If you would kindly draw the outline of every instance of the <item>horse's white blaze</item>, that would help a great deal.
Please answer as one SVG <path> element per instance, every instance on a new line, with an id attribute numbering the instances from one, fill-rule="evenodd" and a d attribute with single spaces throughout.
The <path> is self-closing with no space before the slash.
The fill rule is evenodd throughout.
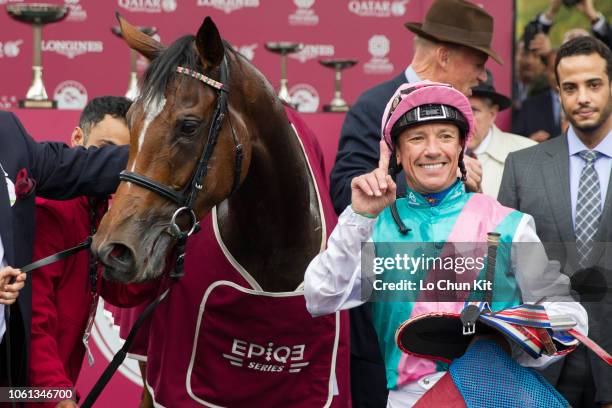
<path id="1" fill-rule="evenodd" d="M 142 147 L 143 142 L 147 131 L 149 126 L 155 119 L 163 110 L 165 106 L 166 102 L 166 98 L 162 96 L 153 100 L 148 100 L 145 104 L 144 109 L 146 113 L 143 126 L 139 135 L 138 142 L 138 149 L 136 153 L 138 153 Z M 136 163 L 135 159 L 130 170 L 131 172 L 135 172 Z"/>

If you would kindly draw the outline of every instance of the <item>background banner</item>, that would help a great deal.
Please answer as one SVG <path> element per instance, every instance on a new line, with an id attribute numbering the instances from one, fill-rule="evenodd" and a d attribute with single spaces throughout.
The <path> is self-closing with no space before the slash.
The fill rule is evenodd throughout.
<path id="1" fill-rule="evenodd" d="M 49 97 L 57 100 L 60 109 L 81 109 L 90 98 L 106 94 L 121 95 L 127 91 L 129 68 L 129 50 L 122 40 L 111 33 L 110 28 L 117 24 L 114 14 L 116 10 L 135 25 L 156 27 L 161 41 L 167 45 L 180 36 L 195 33 L 205 16 L 212 16 L 224 38 L 251 60 L 277 88 L 280 75 L 280 57 L 266 50 L 264 44 L 269 41 L 288 41 L 304 43 L 304 50 L 290 56 L 287 66 L 290 94 L 300 102 L 302 111 L 318 111 L 333 98 L 333 71 L 320 65 L 317 60 L 324 58 L 349 58 L 359 60 L 359 65 L 344 71 L 343 88 L 345 99 L 352 104 L 362 91 L 395 75 L 405 69 L 411 58 L 413 35 L 402 25 L 409 21 L 422 21 L 432 0 L 188 0 L 64 0 L 70 11 L 65 21 L 44 26 L 42 51 L 44 79 Z M 23 99 L 31 81 L 32 47 L 32 31 L 31 26 L 12 20 L 4 10 L 0 15 L 0 71 L 3 79 L 0 91 L 0 108 L 8 109 L 16 107 L 19 99 Z M 479 2 L 495 19 L 494 48 L 505 61 L 504 67 L 490 61 L 487 65 L 494 73 L 498 89 L 503 93 L 509 94 L 512 63 L 513 2 L 488 0 Z M 141 57 L 137 65 L 141 72 L 146 68 L 147 60 Z M 14 0 L 0 0 L 0 5 L 18 2 Z M 55 0 L 48 3 L 63 4 Z"/>

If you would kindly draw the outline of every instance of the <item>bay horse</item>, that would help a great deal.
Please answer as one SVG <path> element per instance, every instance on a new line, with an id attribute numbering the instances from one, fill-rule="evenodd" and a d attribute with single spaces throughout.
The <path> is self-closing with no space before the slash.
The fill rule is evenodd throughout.
<path id="1" fill-rule="evenodd" d="M 159 281 L 173 288 L 151 317 L 148 342 L 147 385 L 157 403 L 168 406 L 350 406 L 348 372 L 348 328 L 346 312 L 314 319 L 306 311 L 301 285 L 308 263 L 323 249 L 336 220 L 325 182 L 321 155 L 315 138 L 307 132 L 296 132 L 300 119 L 283 105 L 264 76 L 221 37 L 213 21 L 207 16 L 195 36 L 182 36 L 167 48 L 117 15 L 126 44 L 152 61 L 143 79 L 140 95 L 127 114 L 131 134 L 128 162 L 109 212 L 105 215 L 92 242 L 92 250 L 104 267 L 103 278 L 128 283 Z M 235 381 L 263 387 L 237 395 L 235 389 L 219 391 Z M 216 316 L 212 306 L 220 304 L 225 308 Z M 243 322 L 254 325 L 246 331 Z M 233 318 L 234 328 L 226 326 Z"/>
<path id="2" fill-rule="evenodd" d="M 310 260 L 320 251 L 324 237 L 317 192 L 303 152 L 287 118 L 282 104 L 263 75 L 222 40 L 211 18 L 206 18 L 195 37 L 184 36 L 166 48 L 150 37 L 141 33 L 121 18 L 121 28 L 127 44 L 153 61 L 145 76 L 141 97 L 134 104 L 128 115 L 131 132 L 130 151 L 127 169 L 178 193 L 190 193 L 195 171 L 210 136 L 213 114 L 220 96 L 227 97 L 227 106 L 205 175 L 193 204 L 194 217 L 199 220 L 216 205 L 221 234 L 230 252 L 266 291 L 294 291 L 302 281 L 304 272 Z M 104 277 L 122 282 L 140 282 L 157 278 L 166 268 L 166 256 L 173 246 L 174 237 L 167 232 L 177 204 L 156 191 L 135 184 L 133 180 L 125 180 L 119 186 L 110 210 L 101 223 L 92 247 L 105 267 Z M 205 72 L 210 77 L 219 78 L 225 60 L 227 67 L 227 80 L 220 91 L 189 75 L 176 72 L 177 67 L 184 67 L 191 73 Z M 178 217 L 181 224 L 193 222 L 186 211 Z"/>

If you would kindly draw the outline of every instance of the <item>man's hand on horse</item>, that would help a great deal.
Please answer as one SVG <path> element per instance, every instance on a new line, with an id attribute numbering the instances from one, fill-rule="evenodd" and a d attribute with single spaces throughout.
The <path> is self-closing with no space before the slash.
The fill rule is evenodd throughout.
<path id="1" fill-rule="evenodd" d="M 467 174 L 467 180 L 465 181 L 466 189 L 471 192 L 482 192 L 481 185 L 483 171 L 482 166 L 478 159 L 471 157 L 467 155 L 464 155 L 464 163 L 466 168 Z M 462 176 L 458 170 L 458 177 Z"/>
<path id="2" fill-rule="evenodd" d="M 78 406 L 76 402 L 72 400 L 61 400 L 56 406 L 56 408 L 78 408 Z"/>
<path id="3" fill-rule="evenodd" d="M 378 168 L 369 173 L 353 178 L 351 182 L 352 197 L 351 202 L 353 210 L 358 213 L 375 217 L 396 200 L 396 185 L 392 177 L 388 174 L 389 164 L 391 157 L 391 153 L 386 143 L 381 139 L 380 146 L 380 156 Z"/>
<path id="4" fill-rule="evenodd" d="M 17 269 L 8 266 L 0 269 L 0 304 L 9 305 L 14 303 L 19 295 L 19 291 L 25 286 L 26 274 Z M 14 282 L 11 282 L 13 278 L 15 278 Z"/>

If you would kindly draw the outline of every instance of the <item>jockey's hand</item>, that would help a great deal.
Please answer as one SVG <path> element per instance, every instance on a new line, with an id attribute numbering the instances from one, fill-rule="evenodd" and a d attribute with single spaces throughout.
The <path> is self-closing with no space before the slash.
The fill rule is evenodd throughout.
<path id="1" fill-rule="evenodd" d="M 467 156 L 469 155 L 464 155 L 464 163 L 466 168 L 467 174 L 467 180 L 465 181 L 466 189 L 471 192 L 482 192 L 481 185 L 483 171 L 482 166 L 478 159 Z M 461 173 L 457 169 L 458 177 L 461 177 Z"/>
<path id="2" fill-rule="evenodd" d="M 61 400 L 56 406 L 56 408 L 78 408 L 78 406 L 76 402 L 72 400 Z"/>
<path id="3" fill-rule="evenodd" d="M 351 186 L 352 194 L 351 203 L 353 210 L 358 213 L 365 214 L 375 217 L 396 200 L 396 185 L 392 177 L 388 174 L 389 164 L 391 153 L 386 143 L 381 139 L 380 146 L 380 156 L 378 168 L 369 173 L 353 178 L 351 182 Z"/>
<path id="4" fill-rule="evenodd" d="M 14 303 L 19 295 L 19 292 L 24 286 L 26 278 L 26 274 L 17 269 L 8 266 L 0 269 L 0 304 L 9 305 Z M 12 278 L 15 278 L 15 282 L 11 283 Z"/>

